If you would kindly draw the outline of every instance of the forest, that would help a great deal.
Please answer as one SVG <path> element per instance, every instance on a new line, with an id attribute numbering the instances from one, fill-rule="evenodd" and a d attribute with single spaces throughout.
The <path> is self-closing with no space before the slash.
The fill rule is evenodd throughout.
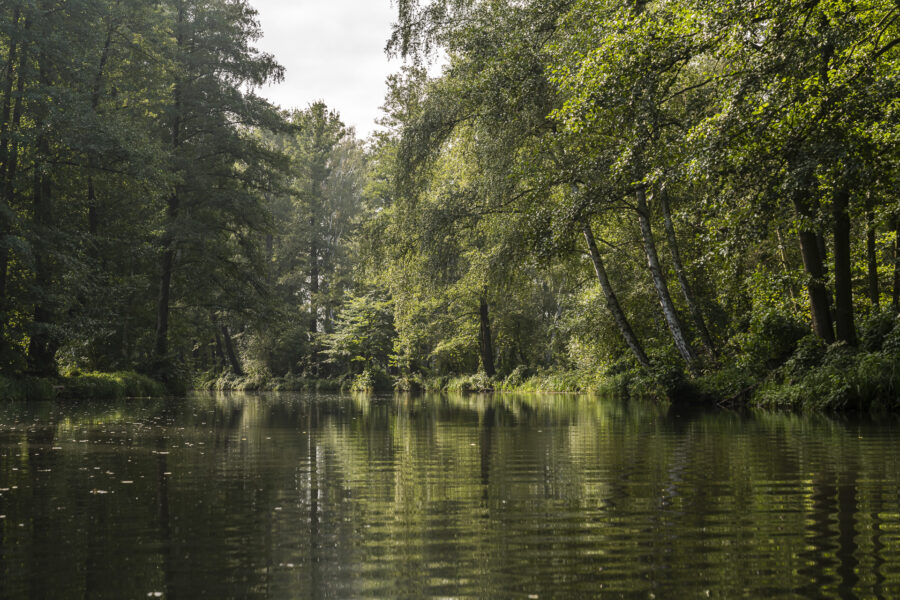
<path id="1" fill-rule="evenodd" d="M 189 389 L 352 389 L 356 391 L 569 391 L 710 403 L 833 410 L 900 408 L 900 170 L 900 3 L 883 0 L 396 0 L 396 21 L 385 51 L 405 65 L 390 78 L 379 130 L 364 140 L 342 122 L 338 108 L 319 102 L 291 110 L 271 105 L 257 90 L 284 75 L 276 58 L 255 49 L 262 30 L 247 0 L 1 0 L 0 25 L 0 398 L 178 395 Z"/>

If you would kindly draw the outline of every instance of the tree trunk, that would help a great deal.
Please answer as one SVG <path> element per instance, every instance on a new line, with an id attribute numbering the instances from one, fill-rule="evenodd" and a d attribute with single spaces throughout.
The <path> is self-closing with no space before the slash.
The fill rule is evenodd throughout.
<path id="1" fill-rule="evenodd" d="M 34 257 L 34 277 L 36 294 L 28 353 L 29 370 L 40 375 L 52 375 L 56 373 L 55 357 L 57 344 L 51 331 L 54 322 L 52 258 L 50 250 L 53 245 L 51 240 L 53 225 L 53 209 L 51 193 L 51 184 L 45 161 L 50 157 L 50 146 L 46 134 L 42 131 L 48 108 L 41 106 L 36 121 L 36 130 L 41 131 L 37 140 L 37 157 L 33 173 L 33 218 L 34 238 L 31 243 Z M 39 63 L 40 83 L 45 88 L 50 86 L 46 55 L 41 54 Z"/>
<path id="2" fill-rule="evenodd" d="M 315 237 L 315 219 L 310 217 L 310 229 L 313 238 L 310 244 L 310 253 L 309 257 L 310 263 L 309 267 L 310 291 L 310 318 L 309 329 L 310 333 L 315 334 L 318 330 L 318 308 L 317 304 L 319 291 L 319 270 L 318 249 Z"/>
<path id="3" fill-rule="evenodd" d="M 216 362 L 216 366 L 221 369 L 224 369 L 226 362 L 225 354 L 223 348 L 221 336 L 218 328 L 214 327 L 215 354 Z M 215 325 L 215 318 L 212 319 Z"/>
<path id="4" fill-rule="evenodd" d="M 161 247 L 159 282 L 154 354 L 157 360 L 163 360 L 168 353 L 168 335 L 172 277 L 175 264 L 175 248 L 174 229 L 179 215 L 180 201 L 177 185 L 176 190 L 167 201 L 166 228 L 162 238 Z M 182 112 L 182 85 L 180 80 L 176 79 L 173 91 L 172 148 L 173 153 L 177 152 L 181 144 Z M 183 3 L 179 2 L 177 11 L 176 24 L 177 28 L 176 45 L 180 50 L 184 44 L 181 29 L 185 16 Z"/>
<path id="5" fill-rule="evenodd" d="M 623 310 L 611 285 L 600 254 L 596 244 L 590 224 L 586 219 L 582 224 L 583 232 L 598 279 L 606 300 L 607 306 L 626 344 L 630 349 L 638 362 L 643 367 L 649 367 L 650 363 Z"/>
<path id="6" fill-rule="evenodd" d="M 825 287 L 830 319 L 832 319 L 831 324 L 832 330 L 834 327 L 835 305 L 834 296 L 828 287 L 827 282 L 829 278 L 828 270 L 829 260 L 828 251 L 825 236 L 820 232 L 816 232 L 816 242 L 822 264 L 823 281 L 827 283 Z"/>
<path id="7" fill-rule="evenodd" d="M 234 373 L 239 376 L 243 376 L 244 374 L 241 364 L 236 354 L 230 333 L 227 325 L 222 325 L 221 330 L 227 357 Z"/>
<path id="8" fill-rule="evenodd" d="M 867 232 L 867 244 L 866 248 L 867 266 L 867 278 L 869 295 L 874 311 L 878 311 L 880 307 L 879 281 L 877 267 L 876 240 L 876 227 L 874 221 L 874 215 L 871 208 L 866 212 Z"/>
<path id="9" fill-rule="evenodd" d="M 16 77 L 16 90 L 14 106 L 12 110 L 12 116 L 8 126 L 8 138 L 3 145 L 4 158 L 3 171 L 0 175 L 3 179 L 3 200 L 6 208 L 12 215 L 14 210 L 15 181 L 18 167 L 19 144 L 12 136 L 20 127 L 22 116 L 25 76 L 25 69 L 27 65 L 27 54 L 23 48 L 19 53 Z M 7 239 L 1 239 L 0 244 L 0 314 L 0 333 L 7 325 L 6 309 L 7 311 L 8 277 L 10 252 Z M 3 223 L 0 233 L 4 238 L 12 234 L 12 223 Z M 31 18 L 26 16 L 23 30 L 28 31 L 31 27 Z M 10 76 L 9 85 L 13 80 Z"/>
<path id="10" fill-rule="evenodd" d="M 682 262 L 672 219 L 667 193 L 663 191 L 660 196 L 661 206 L 663 213 L 666 232 L 673 264 L 681 290 L 705 348 L 713 358 L 717 358 L 717 351 L 714 343 L 710 335 L 701 311 L 694 297 L 693 292 L 688 280 L 686 271 Z"/>
<path id="11" fill-rule="evenodd" d="M 160 258 L 160 268 L 159 291 L 157 305 L 157 312 L 154 355 L 158 359 L 162 359 L 168 354 L 168 337 L 171 284 L 175 261 L 175 245 L 171 231 L 164 234 L 162 245 L 162 254 Z M 170 229 L 177 217 L 179 204 L 178 196 L 173 194 L 169 199 L 167 213 Z"/>
<path id="12" fill-rule="evenodd" d="M 825 269 L 823 259 L 820 253 L 819 238 L 806 222 L 801 222 L 801 229 L 798 234 L 802 259 L 807 277 L 807 288 L 810 304 L 813 328 L 817 336 L 828 344 L 833 343 L 835 339 L 832 325 L 829 296 L 825 283 Z M 813 215 L 811 209 L 800 196 L 805 190 L 796 193 L 793 202 L 797 214 L 804 221 L 811 220 Z"/>
<path id="13" fill-rule="evenodd" d="M 18 50 L 18 42 L 15 29 L 20 18 L 20 9 L 17 5 L 13 11 L 12 23 L 13 27 L 8 48 L 8 58 L 5 73 L 5 80 L 3 88 L 3 96 L 2 109 L 0 109 L 0 174 L 5 173 L 7 164 L 11 111 L 16 58 Z"/>
<path id="14" fill-rule="evenodd" d="M 29 371 L 39 375 L 52 375 L 56 373 L 55 359 L 56 347 L 51 330 L 54 312 L 50 298 L 52 291 L 51 258 L 47 249 L 50 244 L 49 236 L 52 226 L 50 187 L 48 176 L 41 174 L 42 168 L 35 169 L 33 205 L 35 225 L 37 236 L 33 243 L 35 288 L 37 294 L 33 314 L 28 352 Z M 42 142 L 38 145 L 46 151 L 46 144 Z"/>
<path id="15" fill-rule="evenodd" d="M 799 236 L 801 254 L 808 279 L 807 287 L 810 303 L 814 331 L 822 340 L 829 344 L 835 341 L 829 305 L 828 292 L 825 285 L 825 275 L 815 233 L 808 231 L 800 231 Z"/>
<path id="16" fill-rule="evenodd" d="M 784 274 L 788 281 L 788 291 L 791 298 L 792 305 L 795 310 L 799 310 L 799 307 L 797 297 L 791 277 L 791 270 L 787 256 L 783 236 L 780 227 L 776 227 L 775 230 L 778 243 L 778 248 Z"/>
<path id="17" fill-rule="evenodd" d="M 494 355 L 489 316 L 489 310 L 488 303 L 483 295 L 480 299 L 479 322 L 480 320 L 479 339 L 479 345 L 482 364 L 485 374 L 489 377 L 495 376 Z"/>
<path id="18" fill-rule="evenodd" d="M 665 319 L 676 347 L 692 374 L 697 374 L 696 357 L 684 333 L 684 329 L 678 316 L 660 265 L 651 226 L 649 209 L 646 202 L 646 196 L 644 188 L 639 188 L 635 193 L 639 221 L 649 268 Z"/>
<path id="19" fill-rule="evenodd" d="M 847 210 L 849 202 L 849 192 L 845 189 L 839 189 L 834 197 L 832 204 L 834 244 L 835 311 L 836 338 L 842 341 L 854 346 L 857 342 L 854 318 L 852 290 L 852 275 L 850 239 L 851 227 L 850 219 Z"/>
<path id="20" fill-rule="evenodd" d="M 893 221 L 894 236 L 893 259 L 893 275 L 892 298 L 892 307 L 895 311 L 900 310 L 900 218 L 895 217 Z"/>
<path id="21" fill-rule="evenodd" d="M 102 87 L 103 79 L 110 52 L 113 34 L 115 30 L 115 22 L 111 14 L 108 20 L 105 40 L 91 92 L 91 110 L 97 116 Z M 99 220 L 95 189 L 92 171 L 88 176 L 87 192 L 88 200 L 88 226 L 89 232 L 92 237 L 96 236 L 98 232 Z M 92 154 L 89 159 L 90 168 L 94 167 L 95 158 Z"/>
<path id="22" fill-rule="evenodd" d="M 88 175 L 88 182 L 87 196 L 88 202 L 88 230 L 91 237 L 95 237 L 98 233 L 99 227 L 99 216 L 97 210 L 95 188 L 92 175 Z"/>

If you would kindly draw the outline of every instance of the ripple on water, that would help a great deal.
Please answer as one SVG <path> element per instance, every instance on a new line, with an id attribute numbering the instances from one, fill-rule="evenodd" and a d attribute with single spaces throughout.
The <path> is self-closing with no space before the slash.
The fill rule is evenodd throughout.
<path id="1" fill-rule="evenodd" d="M 674 416 L 654 405 L 569 398 L 496 399 L 451 397 L 404 400 L 292 395 L 200 395 L 184 401 L 94 402 L 74 406 L 17 403 L 0 405 L 0 597 L 147 597 L 148 590 L 166 597 L 540 597 L 889 597 L 900 595 L 900 439 L 892 423 L 847 422 L 768 414 L 738 417 L 723 411 Z"/>

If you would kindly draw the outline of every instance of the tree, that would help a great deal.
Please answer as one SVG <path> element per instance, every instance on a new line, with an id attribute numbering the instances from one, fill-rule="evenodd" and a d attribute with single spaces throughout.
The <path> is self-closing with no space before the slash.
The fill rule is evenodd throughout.
<path id="1" fill-rule="evenodd" d="M 268 103 L 247 90 L 281 77 L 282 69 L 271 56 L 257 52 L 251 44 L 260 34 L 254 11 L 242 0 L 222 0 L 195 3 L 191 0 L 173 0 L 171 24 L 174 42 L 170 50 L 174 69 L 171 101 L 166 110 L 165 127 L 161 132 L 168 139 L 170 167 L 177 177 L 167 199 L 160 249 L 158 296 L 154 355 L 157 361 L 166 361 L 169 349 L 169 321 L 177 254 L 192 255 L 197 260 L 209 256 L 203 232 L 231 230 L 239 238 L 243 229 L 259 229 L 265 214 L 260 205 L 258 191 L 264 189 L 268 175 L 267 168 L 276 158 L 248 129 L 254 127 L 278 129 L 280 117 Z"/>

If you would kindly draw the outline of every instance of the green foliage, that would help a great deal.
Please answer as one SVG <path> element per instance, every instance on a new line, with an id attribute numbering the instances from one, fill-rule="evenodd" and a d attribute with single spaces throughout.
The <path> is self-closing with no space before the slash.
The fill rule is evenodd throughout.
<path id="1" fill-rule="evenodd" d="M 0 400 L 31 401 L 48 401 L 56 398 L 56 392 L 55 383 L 51 380 L 42 378 L 28 377 L 23 377 L 13 378 L 0 375 Z"/>
<path id="2" fill-rule="evenodd" d="M 374 293 L 363 296 L 347 295 L 335 322 L 333 332 L 324 334 L 321 338 L 324 353 L 330 362 L 347 372 L 376 368 L 384 370 L 388 367 L 389 359 L 394 347 L 396 333 L 394 327 L 394 305 L 391 299 L 382 297 Z"/>
<path id="3" fill-rule="evenodd" d="M 871 352 L 881 350 L 890 334 L 897 329 L 898 321 L 896 311 L 891 309 L 872 314 L 868 318 L 861 328 L 860 343 L 861 348 Z"/>
<path id="4" fill-rule="evenodd" d="M 393 383 L 389 376 L 383 371 L 375 367 L 371 368 L 367 368 L 353 379 L 350 390 L 357 393 L 377 393 L 388 392 L 393 389 Z"/>
<path id="5" fill-rule="evenodd" d="M 753 397 L 753 401 L 762 406 L 797 410 L 850 411 L 896 410 L 900 396 L 900 344 L 895 343 L 900 337 L 900 329 L 895 318 L 884 318 L 877 315 L 870 320 L 862 339 L 871 341 L 871 347 L 877 346 L 880 339 L 881 349 L 854 348 L 840 342 L 827 347 L 811 335 L 802 339 L 792 357 L 766 380 Z M 892 321 L 893 327 L 888 330 L 888 324 Z"/>
<path id="6" fill-rule="evenodd" d="M 808 326 L 792 315 L 788 315 L 775 310 L 766 310 L 752 316 L 747 332 L 736 337 L 736 342 L 740 351 L 739 365 L 747 368 L 763 370 L 777 368 L 788 359 L 797 347 L 798 343 L 809 331 Z"/>
<path id="7" fill-rule="evenodd" d="M 60 396 L 64 398 L 87 399 L 111 399 L 131 397 L 156 397 L 166 395 L 166 389 L 163 384 L 148 377 L 134 372 L 121 372 L 105 373 L 72 371 L 62 378 L 62 389 Z"/>
<path id="8" fill-rule="evenodd" d="M 900 355 L 875 352 L 849 352 L 843 347 L 827 356 L 822 366 L 810 370 L 804 374 L 781 380 L 774 380 L 763 385 L 754 396 L 754 402 L 765 407 L 799 410 L 845 411 L 896 410 L 900 407 L 896 401 L 900 394 Z"/>
<path id="9" fill-rule="evenodd" d="M 197 372 L 195 386 L 218 389 L 298 389 L 349 384 L 360 390 L 399 389 L 580 391 L 692 401 L 719 401 L 758 396 L 773 405 L 845 408 L 892 402 L 894 357 L 900 354 L 897 204 L 900 76 L 900 25 L 892 2 L 694 2 L 402 0 L 390 49 L 413 60 L 390 80 L 382 130 L 364 144 L 325 103 L 280 113 L 252 91 L 283 76 L 274 58 L 253 49 L 261 33 L 254 12 L 243 0 L 140 3 L 47 0 L 46 6 L 16 1 L 0 6 L 0 288 L 0 367 L 4 394 L 16 398 L 53 396 L 46 386 L 60 369 L 84 369 L 66 380 L 67 393 L 117 395 L 150 390 L 122 373 L 136 369 L 179 393 Z M 428 74 L 421 61 L 438 49 L 449 58 L 439 74 Z"/>
<path id="10" fill-rule="evenodd" d="M 219 373 L 212 371 L 203 374 L 195 379 L 193 385 L 195 389 L 217 391 L 283 391 L 287 392 L 310 391 L 331 392 L 346 389 L 349 384 L 348 380 L 340 378 L 308 378 L 290 374 L 284 377 L 265 376 L 259 373 L 245 376 L 240 376 L 229 372 Z"/>
<path id="11" fill-rule="evenodd" d="M 420 393 L 426 390 L 426 382 L 421 374 L 406 374 L 395 378 L 393 385 L 395 391 L 403 393 Z"/>
<path id="12" fill-rule="evenodd" d="M 746 402 L 758 385 L 758 378 L 746 369 L 735 366 L 730 366 L 706 373 L 687 384 L 682 392 L 681 398 L 684 402 L 705 403 L 726 403 L 730 404 Z"/>
<path id="13" fill-rule="evenodd" d="M 815 335 L 809 334 L 802 338 L 798 343 L 796 349 L 790 358 L 784 363 L 783 372 L 790 377 L 801 377 L 807 372 L 820 366 L 826 358 L 826 353 L 832 351 Z"/>
<path id="14" fill-rule="evenodd" d="M 451 377 L 443 387 L 443 391 L 458 393 L 486 393 L 494 391 L 495 387 L 494 380 L 481 371 L 471 375 Z"/>

